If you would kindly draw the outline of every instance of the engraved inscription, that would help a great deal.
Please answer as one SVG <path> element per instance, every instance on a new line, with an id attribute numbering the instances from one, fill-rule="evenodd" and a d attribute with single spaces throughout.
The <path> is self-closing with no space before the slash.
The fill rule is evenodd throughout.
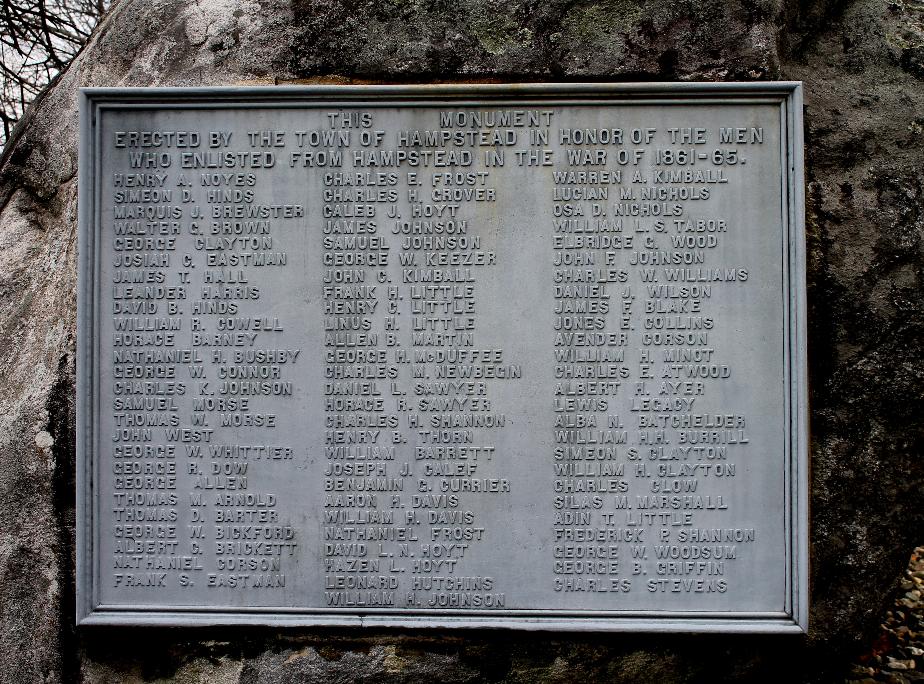
<path id="1" fill-rule="evenodd" d="M 117 608 L 350 614 L 506 615 L 518 611 L 597 615 L 726 613 L 777 616 L 791 609 L 790 451 L 786 135 L 778 100 L 714 103 L 680 98 L 675 102 L 469 100 L 436 104 L 316 101 L 251 110 L 243 104 L 216 109 L 151 104 L 99 111 L 94 225 L 98 340 L 93 549 L 98 603 Z"/>

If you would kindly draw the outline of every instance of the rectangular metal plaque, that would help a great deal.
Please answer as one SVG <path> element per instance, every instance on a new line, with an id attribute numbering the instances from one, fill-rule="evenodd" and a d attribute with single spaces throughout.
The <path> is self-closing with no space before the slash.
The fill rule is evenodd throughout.
<path id="1" fill-rule="evenodd" d="M 757 83 L 84 90 L 80 166 L 79 467 L 79 618 L 83 624 L 261 624 L 501 627 L 521 629 L 798 632 L 807 626 L 807 478 L 801 91 L 796 83 Z"/>

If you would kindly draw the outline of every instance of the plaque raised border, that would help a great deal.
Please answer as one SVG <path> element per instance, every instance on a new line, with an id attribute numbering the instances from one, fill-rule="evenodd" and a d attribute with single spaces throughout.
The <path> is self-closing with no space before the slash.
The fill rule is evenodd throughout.
<path id="1" fill-rule="evenodd" d="M 806 319 L 802 87 L 800 82 L 769 82 L 761 83 L 679 83 L 354 86 L 219 87 L 211 88 L 82 88 L 80 96 L 77 411 L 77 616 L 80 625 L 123 625 L 176 626 L 239 625 L 438 628 L 501 628 L 523 630 L 778 633 L 803 633 L 808 629 L 808 413 L 806 361 Z M 667 106 L 680 103 L 739 104 L 776 104 L 780 107 L 783 211 L 783 310 L 786 421 L 790 427 L 786 440 L 783 511 L 786 517 L 787 557 L 783 560 L 786 591 L 786 610 L 774 613 L 702 612 L 508 610 L 464 615 L 460 611 L 395 609 L 387 612 L 334 612 L 290 608 L 224 609 L 201 606 L 183 608 L 137 605 L 128 609 L 101 604 L 93 571 L 99 554 L 94 546 L 97 497 L 94 479 L 99 438 L 94 399 L 99 396 L 97 351 L 100 332 L 97 319 L 100 296 L 96 280 L 99 159 L 96 121 L 98 113 L 105 107 L 158 106 L 173 108 L 194 105 L 198 109 L 237 107 L 312 107 L 459 104 L 478 106 L 509 100 L 551 105 L 631 102 Z"/>

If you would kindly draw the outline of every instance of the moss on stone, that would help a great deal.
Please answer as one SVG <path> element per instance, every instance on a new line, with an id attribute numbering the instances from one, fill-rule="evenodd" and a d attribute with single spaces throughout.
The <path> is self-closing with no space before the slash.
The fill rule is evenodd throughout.
<path id="1" fill-rule="evenodd" d="M 508 15 L 504 14 L 497 15 L 492 13 L 485 13 L 475 18 L 472 29 L 473 35 L 487 52 L 493 55 L 500 55 L 512 49 L 529 46 L 533 39 L 533 33 L 529 28 L 523 27 Z"/>
<path id="2" fill-rule="evenodd" d="M 564 33 L 571 38 L 585 43 L 591 47 L 606 49 L 621 35 L 633 30 L 644 15 L 644 9 L 634 0 L 602 0 L 604 1 L 578 5 L 569 10 L 562 22 Z"/>

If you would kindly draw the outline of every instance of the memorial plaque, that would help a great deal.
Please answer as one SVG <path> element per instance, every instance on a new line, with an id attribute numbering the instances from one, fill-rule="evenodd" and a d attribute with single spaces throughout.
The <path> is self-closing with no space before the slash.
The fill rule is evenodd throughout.
<path id="1" fill-rule="evenodd" d="M 79 486 L 79 617 L 83 624 L 260 624 L 500 627 L 520 629 L 799 632 L 807 622 L 807 475 L 801 91 L 794 83 L 162 89 L 83 90 L 80 172 Z"/>

